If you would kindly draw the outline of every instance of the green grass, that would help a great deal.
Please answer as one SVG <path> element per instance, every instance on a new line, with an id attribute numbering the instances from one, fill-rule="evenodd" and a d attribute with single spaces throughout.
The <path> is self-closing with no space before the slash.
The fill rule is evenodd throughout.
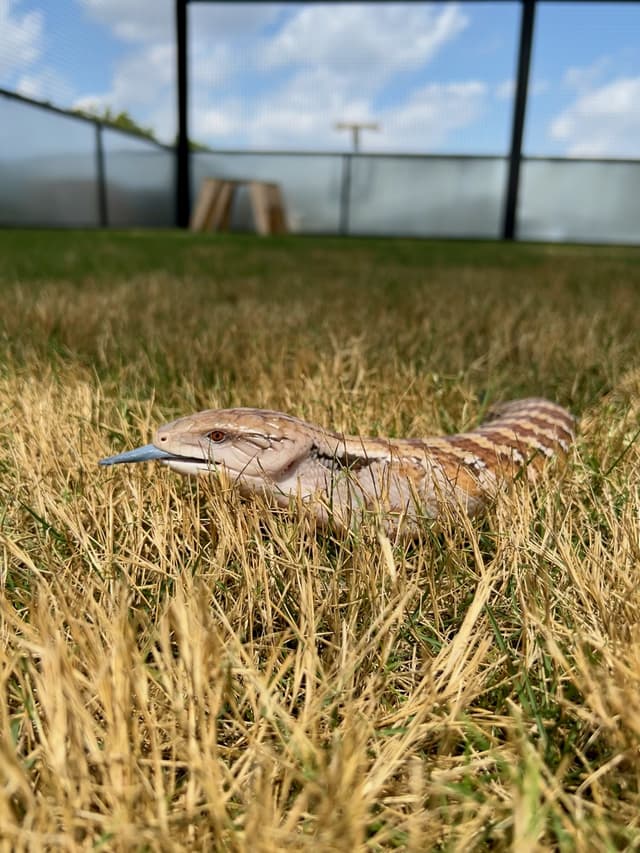
<path id="1" fill-rule="evenodd" d="M 0 838 L 6 849 L 221 850 L 612 850 L 640 848 L 640 583 L 640 331 L 640 251 L 628 248 L 308 238 L 206 237 L 173 232 L 76 232 L 0 231 Z M 477 523 L 429 529 L 409 545 L 390 542 L 370 523 L 346 537 L 312 533 L 304 522 L 207 481 L 186 481 L 161 468 L 98 469 L 97 458 L 147 442 L 158 424 L 202 408 L 241 405 L 275 408 L 351 433 L 417 436 L 470 427 L 491 402 L 531 394 L 555 398 L 580 417 L 580 435 L 566 467 L 551 469 L 535 491 L 519 481 Z"/>
<path id="2" fill-rule="evenodd" d="M 0 234 L 3 278 L 26 277 L 30 280 L 62 279 L 80 282 L 88 277 L 103 279 L 118 273 L 129 275 L 155 270 L 178 275 L 211 275 L 211 268 L 220 269 L 220 254 L 228 265 L 231 261 L 238 275 L 256 272 L 269 274 L 274 262 L 288 269 L 319 256 L 332 257 L 335 268 L 341 268 L 340 255 L 346 251 L 351 255 L 365 253 L 370 260 L 388 262 L 397 267 L 474 265 L 479 266 L 525 266 L 542 262 L 549 253 L 573 254 L 588 251 L 583 248 L 567 247 L 547 247 L 485 242 L 431 242 L 425 245 L 424 241 L 323 238 L 275 237 L 258 244 L 253 236 L 235 235 L 219 235 L 215 237 L 216 251 L 212 251 L 212 238 L 180 231 L 155 232 L 151 231 L 5 231 Z M 633 259 L 633 250 L 608 250 L 620 261 Z M 597 254 L 606 256 L 607 249 L 597 248 Z"/>

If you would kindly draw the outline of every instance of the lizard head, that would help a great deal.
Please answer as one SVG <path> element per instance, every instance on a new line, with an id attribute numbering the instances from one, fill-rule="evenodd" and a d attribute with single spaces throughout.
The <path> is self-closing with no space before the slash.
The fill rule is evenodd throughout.
<path id="1" fill-rule="evenodd" d="M 280 480 L 308 452 L 311 441 L 309 437 L 309 425 L 293 417 L 277 412 L 246 408 L 209 410 L 181 418 L 159 428 L 151 444 L 100 460 L 100 465 L 108 465 L 156 460 L 185 475 L 209 474 L 221 470 L 232 479 L 251 485 L 260 485 L 266 480 Z"/>

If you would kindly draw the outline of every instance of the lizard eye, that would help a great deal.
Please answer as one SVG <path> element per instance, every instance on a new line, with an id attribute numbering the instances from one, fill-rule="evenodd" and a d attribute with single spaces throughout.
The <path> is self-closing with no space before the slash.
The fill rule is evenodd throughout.
<path id="1" fill-rule="evenodd" d="M 223 441 L 226 437 L 226 434 L 223 430 L 215 429 L 208 434 L 208 438 L 212 441 L 216 443 Z"/>

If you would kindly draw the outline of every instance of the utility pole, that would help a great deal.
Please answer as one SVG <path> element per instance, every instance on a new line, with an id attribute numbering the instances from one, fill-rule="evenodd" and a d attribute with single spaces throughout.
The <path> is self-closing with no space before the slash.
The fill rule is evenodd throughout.
<path id="1" fill-rule="evenodd" d="M 347 130 L 351 132 L 352 140 L 353 152 L 357 153 L 360 149 L 360 132 L 363 130 L 367 130 L 378 131 L 380 128 L 379 124 L 374 122 L 338 122 L 333 126 L 338 130 Z"/>

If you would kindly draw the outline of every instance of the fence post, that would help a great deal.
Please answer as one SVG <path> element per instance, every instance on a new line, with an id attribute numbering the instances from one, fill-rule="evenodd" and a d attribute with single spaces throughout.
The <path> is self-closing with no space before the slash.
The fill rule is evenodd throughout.
<path id="1" fill-rule="evenodd" d="M 523 133 L 527 101 L 527 94 L 534 26 L 536 0 L 521 0 L 521 20 L 517 84 L 515 93 L 511 148 L 508 166 L 508 178 L 505 202 L 503 230 L 503 239 L 512 240 L 516 237 L 516 223 Z"/>
<path id="2" fill-rule="evenodd" d="M 348 153 L 342 154 L 342 179 L 340 199 L 340 235 L 345 236 L 349 235 L 350 223 L 351 185 L 351 175 L 352 155 Z"/>
<path id="3" fill-rule="evenodd" d="M 103 129 L 101 122 L 95 121 L 95 143 L 97 186 L 97 201 L 98 223 L 100 227 L 107 227 L 109 223 L 108 214 L 106 179 L 104 149 L 102 133 Z"/>
<path id="4" fill-rule="evenodd" d="M 178 128 L 176 141 L 175 198 L 175 210 L 176 226 L 184 228 L 188 227 L 190 215 L 190 170 L 188 130 L 188 81 L 187 6 L 188 0 L 176 0 L 176 42 L 177 64 L 177 102 Z"/>

